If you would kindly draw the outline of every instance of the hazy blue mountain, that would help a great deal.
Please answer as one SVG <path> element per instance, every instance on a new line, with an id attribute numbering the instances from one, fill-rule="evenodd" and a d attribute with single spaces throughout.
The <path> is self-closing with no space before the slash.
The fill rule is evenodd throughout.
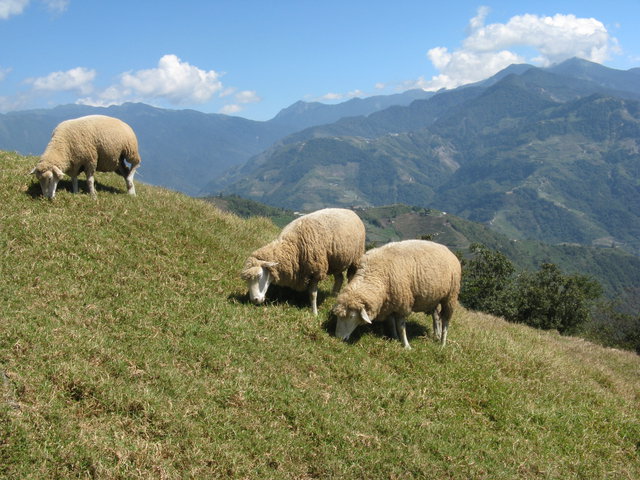
<path id="1" fill-rule="evenodd" d="M 63 120 L 91 114 L 103 114 L 119 118 L 131 125 L 138 137 L 142 161 L 137 178 L 144 182 L 167 187 L 195 195 L 208 180 L 217 176 L 227 169 L 244 161 L 263 150 L 283 135 L 292 132 L 287 127 L 266 122 L 258 122 L 236 117 L 214 114 L 206 114 L 192 110 L 170 110 L 151 107 L 146 104 L 127 104 L 105 108 L 76 105 L 66 105 L 47 110 L 36 110 L 8 113 L 0 116 L 0 149 L 17 151 L 29 155 L 38 155 L 43 152 L 56 125 Z"/>
<path id="2" fill-rule="evenodd" d="M 252 121 L 239 117 L 216 114 L 207 114 L 193 110 L 173 110 L 156 108 L 143 104 L 127 104 L 105 108 L 76 105 L 68 105 L 47 109 L 12 112 L 0 116 L 0 149 L 15 151 L 27 155 L 38 155 L 43 152 L 56 125 L 63 120 L 91 114 L 104 114 L 122 119 L 133 127 L 138 136 L 143 163 L 137 176 L 141 181 L 178 190 L 191 195 L 198 195 L 209 182 L 215 180 L 232 167 L 243 164 L 250 158 L 263 151 L 279 139 L 308 126 L 338 120 L 341 116 L 367 114 L 397 103 L 407 104 L 415 99 L 429 97 L 430 93 L 414 90 L 402 94 L 351 100 L 340 104 L 332 105 L 298 103 L 284 110 L 273 119 L 265 122 Z"/>
<path id="3" fill-rule="evenodd" d="M 398 94 L 373 96 L 365 98 L 354 98 L 338 104 L 325 104 L 318 102 L 310 102 L 300 101 L 280 111 L 271 121 L 273 123 L 289 125 L 300 131 L 311 126 L 334 123 L 344 117 L 365 116 L 395 105 L 404 106 L 408 105 L 415 100 L 428 98 L 434 95 L 434 92 L 429 92 L 419 89 L 415 89 Z"/>
<path id="4" fill-rule="evenodd" d="M 613 90 L 631 92 L 636 94 L 640 94 L 640 68 L 637 68 L 625 71 L 609 68 L 599 64 L 582 59 L 576 58 L 572 58 L 561 63 L 547 68 L 547 71 L 578 79 L 590 81 Z"/>
<path id="5" fill-rule="evenodd" d="M 485 90 L 508 77 L 519 78 L 533 89 L 537 89 L 541 97 L 551 101 L 566 101 L 597 93 L 623 98 L 640 100 L 640 75 L 633 70 L 621 71 L 612 69 L 580 59 L 571 59 L 548 69 L 537 68 L 526 64 L 512 65 L 483 81 L 415 100 L 406 106 L 398 104 L 366 115 L 356 116 L 346 116 L 333 123 L 318 123 L 314 126 L 297 131 L 281 139 L 278 145 L 300 142 L 315 138 L 343 136 L 374 138 L 391 133 L 396 133 L 416 131 L 429 126 L 438 119 L 454 110 L 461 104 L 466 109 L 467 102 L 482 94 Z M 226 178 L 219 179 L 210 187 L 209 191 L 233 181 L 237 180 L 237 171 L 227 172 Z M 258 165 L 267 158 L 264 153 L 249 162 Z"/>

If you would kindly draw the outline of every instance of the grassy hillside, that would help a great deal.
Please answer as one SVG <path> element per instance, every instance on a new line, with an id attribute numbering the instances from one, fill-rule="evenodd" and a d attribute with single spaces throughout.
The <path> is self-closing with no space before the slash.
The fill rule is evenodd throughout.
<path id="1" fill-rule="evenodd" d="M 139 185 L 136 199 L 125 195 L 121 177 L 98 173 L 98 199 L 67 193 L 68 182 L 53 203 L 33 195 L 38 190 L 27 173 L 35 161 L 0 152 L 0 293 L 0 478 L 284 478 L 492 478 L 640 478 L 640 358 L 630 353 L 601 348 L 577 339 L 534 330 L 463 310 L 456 312 L 450 331 L 450 343 L 444 351 L 431 339 L 427 319 L 414 314 L 409 321 L 411 352 L 385 337 L 383 328 L 363 329 L 352 344 L 340 342 L 331 335 L 329 283 L 321 285 L 321 314 L 315 319 L 297 296 L 280 296 L 261 308 L 247 304 L 238 272 L 247 253 L 276 235 L 277 229 L 264 219 L 241 220 L 202 201 L 161 189 Z"/>

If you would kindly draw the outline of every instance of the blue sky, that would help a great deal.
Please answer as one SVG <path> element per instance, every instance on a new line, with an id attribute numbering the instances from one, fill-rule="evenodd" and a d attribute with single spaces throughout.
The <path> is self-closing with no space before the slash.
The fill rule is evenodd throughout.
<path id="1" fill-rule="evenodd" d="M 165 108 L 190 108 L 206 112 L 230 114 L 265 121 L 298 100 L 332 103 L 365 96 L 397 93 L 411 88 L 440 89 L 484 79 L 514 62 L 545 66 L 576 55 L 621 70 L 640 66 L 640 0 L 583 1 L 460 1 L 438 2 L 411 0 L 179 0 L 0 0 L 0 112 L 47 107 L 70 103 L 102 105 L 139 101 Z"/>

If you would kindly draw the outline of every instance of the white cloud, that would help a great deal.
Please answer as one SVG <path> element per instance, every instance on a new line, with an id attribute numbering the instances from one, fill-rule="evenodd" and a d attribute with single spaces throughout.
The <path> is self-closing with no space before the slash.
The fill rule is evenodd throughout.
<path id="1" fill-rule="evenodd" d="M 151 102 L 155 100 L 165 101 L 173 105 L 204 104 L 221 92 L 223 88 L 220 78 L 220 74 L 213 70 L 206 71 L 183 61 L 175 55 L 167 54 L 160 59 L 156 68 L 127 72 L 122 74 L 118 83 L 107 88 L 95 98 L 82 98 L 79 103 L 94 105 L 106 105 L 117 104 L 129 101 L 144 101 Z"/>
<path id="2" fill-rule="evenodd" d="M 514 16 L 506 23 L 484 24 L 489 11 L 488 7 L 480 7 L 476 16 L 470 20 L 467 35 L 459 49 L 450 52 L 446 47 L 436 47 L 429 50 L 427 56 L 439 73 L 429 80 L 419 79 L 413 85 L 429 90 L 436 90 L 442 88 L 450 88 L 484 79 L 513 63 L 530 63 L 545 66 L 576 56 L 599 63 L 606 61 L 614 53 L 619 53 L 617 40 L 611 36 L 603 24 L 594 18 L 579 18 L 574 15 L 557 14 L 553 16 L 541 16 L 530 14 Z M 532 50 L 536 53 L 530 59 L 521 53 L 522 49 Z"/>
<path id="3" fill-rule="evenodd" d="M 146 98 L 163 98 L 174 104 L 204 103 L 211 99 L 214 94 L 222 89 L 222 85 L 219 79 L 220 75 L 213 70 L 205 71 L 180 60 L 176 55 L 165 55 L 159 60 L 157 68 L 139 71 L 132 74 L 127 72 L 121 76 L 121 85 L 126 91 L 130 90 Z"/>
<path id="4" fill-rule="evenodd" d="M 336 101 L 345 98 L 345 94 L 335 93 L 331 93 L 331 92 L 324 95 L 317 99 L 318 100 L 331 101 Z"/>
<path id="5" fill-rule="evenodd" d="M 243 104 L 256 103 L 262 101 L 255 91 L 246 90 L 239 92 L 234 96 L 239 103 Z"/>
<path id="6" fill-rule="evenodd" d="M 328 93 L 314 100 L 317 101 L 338 101 L 342 100 L 349 99 L 366 96 L 367 94 L 361 90 L 357 89 L 346 93 Z"/>
<path id="7" fill-rule="evenodd" d="M 28 5 L 30 0 L 0 0 L 0 19 L 7 19 L 14 15 L 20 15 Z"/>
<path id="8" fill-rule="evenodd" d="M 60 13 L 65 12 L 69 5 L 70 0 L 43 0 L 48 9 L 52 12 L 56 13 Z"/>
<path id="9" fill-rule="evenodd" d="M 235 114 L 241 111 L 242 109 L 241 105 L 235 104 L 228 104 L 221 108 L 219 112 L 225 114 L 230 115 Z"/>
<path id="10" fill-rule="evenodd" d="M 0 81 L 3 81 L 6 77 L 12 70 L 12 68 L 1 68 L 0 66 Z"/>
<path id="11" fill-rule="evenodd" d="M 0 0 L 0 19 L 7 19 L 12 16 L 22 14 L 30 3 L 30 0 Z M 58 13 L 64 12 L 68 7 L 70 0 L 41 0 L 51 12 Z"/>
<path id="12" fill-rule="evenodd" d="M 227 104 L 220 109 L 220 113 L 228 114 L 229 115 L 238 113 L 244 109 L 244 105 L 252 103 L 257 103 L 263 100 L 254 91 L 244 90 L 246 91 L 241 91 L 234 94 L 234 98 L 237 103 Z M 225 97 L 234 93 L 234 89 L 226 89 L 221 93 L 220 97 Z"/>
<path id="13" fill-rule="evenodd" d="M 64 72 L 60 71 L 51 73 L 44 77 L 26 79 L 26 83 L 33 84 L 34 91 L 47 91 L 51 92 L 60 91 L 76 91 L 84 95 L 89 94 L 93 89 L 92 83 L 95 78 L 96 74 L 95 70 L 91 70 L 83 67 L 78 67 Z"/>

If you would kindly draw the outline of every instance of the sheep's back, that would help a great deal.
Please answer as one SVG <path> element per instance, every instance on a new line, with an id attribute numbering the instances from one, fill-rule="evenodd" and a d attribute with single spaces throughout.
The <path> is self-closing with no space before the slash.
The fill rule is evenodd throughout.
<path id="1" fill-rule="evenodd" d="M 48 149 L 57 151 L 67 156 L 74 165 L 81 164 L 87 161 L 97 161 L 96 168 L 99 171 L 112 171 L 117 168 L 119 159 L 123 154 L 133 164 L 139 163 L 138 144 L 135 134 L 129 125 L 116 118 L 100 115 L 91 115 L 65 121 L 59 124 L 54 131 Z"/>
<path id="2" fill-rule="evenodd" d="M 459 260 L 447 247 L 433 242 L 416 240 L 391 243 L 370 251 L 363 257 L 362 265 L 357 274 L 362 282 L 376 282 L 386 284 L 387 296 L 385 310 L 407 314 L 411 311 L 432 311 L 442 300 L 450 297 L 457 299 L 460 286 L 461 269 Z"/>
<path id="3" fill-rule="evenodd" d="M 289 224 L 282 232 L 280 238 L 284 241 L 295 243 L 298 249 L 300 266 L 301 270 L 309 269 L 308 274 L 322 277 L 328 273 L 332 274 L 341 272 L 347 269 L 350 265 L 355 264 L 364 252 L 365 230 L 361 220 L 353 211 L 342 209 L 324 209 L 299 218 Z"/>

